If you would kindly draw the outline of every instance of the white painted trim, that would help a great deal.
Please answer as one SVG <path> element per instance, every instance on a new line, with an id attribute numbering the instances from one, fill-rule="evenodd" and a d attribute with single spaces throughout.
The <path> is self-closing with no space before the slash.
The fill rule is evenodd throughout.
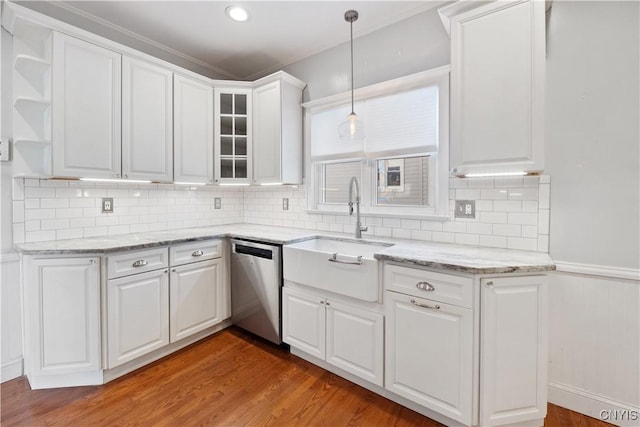
<path id="1" fill-rule="evenodd" d="M 548 401 L 554 404 L 583 414 L 600 420 L 602 419 L 600 415 L 601 411 L 636 411 L 636 414 L 640 412 L 640 407 L 635 407 L 631 405 L 613 400 L 606 397 L 577 388 L 558 383 L 548 382 Z M 630 420 L 626 423 L 610 419 L 606 421 L 615 425 L 626 426 L 637 426 L 638 421 L 632 421 Z"/>
<path id="2" fill-rule="evenodd" d="M 20 259 L 20 253 L 11 252 L 9 253 L 0 253 L 0 263 L 18 262 Z"/>
<path id="3" fill-rule="evenodd" d="M 425 86 L 429 84 L 440 84 L 440 79 L 447 77 L 451 68 L 448 64 L 440 67 L 382 82 L 359 88 L 354 90 L 354 100 L 359 101 L 367 98 L 389 94 Z M 330 108 L 334 106 L 350 102 L 351 98 L 351 91 L 346 91 L 341 93 L 310 101 L 302 104 L 305 109 L 310 110 Z"/>
<path id="4" fill-rule="evenodd" d="M 563 273 L 578 274 L 603 277 L 631 280 L 640 282 L 640 269 L 626 268 L 622 267 L 606 266 L 592 264 L 576 263 L 572 262 L 556 261 L 556 271 Z"/>
<path id="5" fill-rule="evenodd" d="M 24 372 L 23 367 L 23 357 L 18 358 L 3 364 L 0 369 L 1 373 L 1 378 L 0 382 L 4 383 L 5 382 L 22 376 Z"/>

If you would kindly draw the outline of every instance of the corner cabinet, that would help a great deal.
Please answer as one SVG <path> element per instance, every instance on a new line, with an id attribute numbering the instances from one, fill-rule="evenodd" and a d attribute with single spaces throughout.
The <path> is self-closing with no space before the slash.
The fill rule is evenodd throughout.
<path id="1" fill-rule="evenodd" d="M 52 80 L 52 144 L 53 176 L 64 177 L 121 178 L 121 55 L 117 53 L 87 42 L 54 31 L 53 37 Z"/>
<path id="2" fill-rule="evenodd" d="M 213 122 L 214 118 L 213 101 L 213 88 L 205 84 L 183 76 L 174 75 L 174 181 L 189 183 L 206 183 L 210 184 L 214 182 L 214 141 Z"/>
<path id="3" fill-rule="evenodd" d="M 215 182 L 223 184 L 247 184 L 251 183 L 252 157 L 252 117 L 250 113 L 252 109 L 252 90 L 248 88 L 215 88 L 214 93 L 214 104 L 215 117 L 214 122 Z"/>
<path id="4" fill-rule="evenodd" d="M 35 256 L 24 256 L 23 261 L 25 292 L 25 373 L 32 388 L 45 388 L 75 385 L 93 385 L 102 383 L 100 333 L 100 265 L 98 257 L 62 258 L 42 258 Z"/>
<path id="5" fill-rule="evenodd" d="M 277 73 L 254 83 L 259 86 L 253 90 L 253 184 L 302 184 L 302 90 L 305 86 L 303 82 L 284 73 Z"/>
<path id="6" fill-rule="evenodd" d="M 539 172 L 544 168 L 545 19 L 545 2 L 532 0 L 511 0 L 484 3 L 470 10 L 468 2 L 458 2 L 439 10 L 446 28 L 450 25 L 451 47 L 451 119 L 450 162 L 452 174 L 460 176 L 473 173 Z"/>

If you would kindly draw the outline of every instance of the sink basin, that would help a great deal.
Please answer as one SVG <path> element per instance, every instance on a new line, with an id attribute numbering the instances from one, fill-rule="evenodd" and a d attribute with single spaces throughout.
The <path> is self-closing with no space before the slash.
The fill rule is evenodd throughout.
<path id="1" fill-rule="evenodd" d="M 373 256 L 377 252 L 391 245 L 337 240 L 325 238 L 317 238 L 283 246 L 283 274 L 284 280 L 366 301 L 379 301 L 381 291 L 378 262 Z"/>

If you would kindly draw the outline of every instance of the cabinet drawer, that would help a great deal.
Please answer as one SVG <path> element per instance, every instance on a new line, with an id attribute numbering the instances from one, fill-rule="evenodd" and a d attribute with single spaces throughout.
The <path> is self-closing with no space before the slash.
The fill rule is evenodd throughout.
<path id="1" fill-rule="evenodd" d="M 393 265 L 385 265 L 384 270 L 384 283 L 385 289 L 419 297 L 469 308 L 472 308 L 473 283 L 473 279 L 459 276 L 437 273 L 424 270 Z"/>
<path id="2" fill-rule="evenodd" d="M 109 256 L 107 260 L 107 278 L 111 279 L 168 267 L 168 248 L 158 248 L 148 250 L 128 252 L 122 253 L 117 255 Z"/>
<path id="3" fill-rule="evenodd" d="M 197 242 L 170 247 L 170 262 L 171 266 L 176 266 L 194 262 L 218 258 L 222 257 L 222 241 L 218 240 L 209 240 L 205 241 L 199 241 Z"/>

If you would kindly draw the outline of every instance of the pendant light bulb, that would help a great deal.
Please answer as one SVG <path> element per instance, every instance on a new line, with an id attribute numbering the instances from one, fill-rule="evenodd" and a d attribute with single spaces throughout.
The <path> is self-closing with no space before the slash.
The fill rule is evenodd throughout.
<path id="1" fill-rule="evenodd" d="M 364 128 L 362 120 L 360 120 L 354 111 L 354 93 L 353 50 L 353 22 L 358 19 L 358 12 L 354 10 L 350 10 L 346 12 L 345 11 L 344 20 L 350 23 L 350 49 L 351 71 L 351 112 L 347 118 L 347 120 L 340 124 L 338 130 L 341 141 L 349 142 L 360 141 L 364 139 Z"/>

